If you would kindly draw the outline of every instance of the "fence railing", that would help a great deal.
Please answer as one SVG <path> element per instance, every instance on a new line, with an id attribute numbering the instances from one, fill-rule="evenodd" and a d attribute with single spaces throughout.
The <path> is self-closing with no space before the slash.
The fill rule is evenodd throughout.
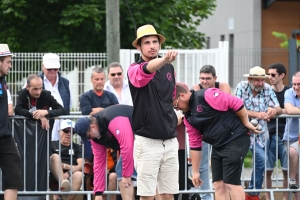
<path id="1" fill-rule="evenodd" d="M 14 139 L 20 143 L 17 144 L 22 157 L 23 185 L 23 189 L 19 190 L 18 195 L 45 195 L 61 193 L 62 194 L 82 194 L 87 195 L 87 199 L 91 199 L 92 191 L 84 191 L 83 185 L 79 191 L 71 191 L 69 192 L 49 191 L 49 178 L 48 174 L 49 170 L 49 154 L 50 136 L 49 131 L 46 131 L 46 135 L 40 134 L 41 130 L 37 121 L 35 121 L 33 126 L 29 127 L 26 122 L 28 119 L 18 116 L 10 117 L 11 121 L 11 128 Z M 273 183 L 272 188 L 268 189 L 266 187 L 266 182 L 263 189 L 256 189 L 255 185 L 253 189 L 245 189 L 245 192 L 270 192 L 272 200 L 274 199 L 274 193 L 279 192 L 289 192 L 291 198 L 291 191 L 300 191 L 300 189 L 296 190 L 282 187 L 283 182 L 282 175 L 279 171 L 280 169 L 276 157 L 276 166 L 272 177 Z M 191 190 L 187 189 L 187 181 L 191 174 L 189 170 L 188 155 L 189 149 L 186 134 L 185 135 L 185 141 L 178 141 L 181 142 L 186 142 L 185 156 L 186 156 L 184 165 L 185 171 L 185 190 L 180 190 L 179 199 L 183 194 L 200 193 L 212 193 L 216 192 L 212 188 L 208 190 L 201 190 L 194 188 Z M 241 179 L 242 186 L 246 187 L 251 177 L 252 168 L 243 168 Z M 300 115 L 281 115 L 276 117 L 277 119 L 282 118 L 298 118 L 300 127 Z M 75 121 L 82 116 L 80 115 L 72 115 L 68 116 L 57 117 L 60 119 L 71 119 Z M 118 190 L 116 191 L 105 191 L 106 194 L 121 194 Z M 28 160 L 26 153 L 33 150 L 34 154 L 30 156 L 31 161 Z M 27 170 L 33 170 L 34 174 L 30 177 L 26 176 Z M 80 139 L 77 139 L 76 142 L 80 144 Z M 43 174 L 41 174 L 41 168 L 44 169 Z M 41 189 L 40 185 L 44 185 L 45 187 Z M 27 189 L 30 185 L 34 188 Z M 2 190 L 0 190 L 0 194 L 4 194 Z M 278 153 L 278 148 L 276 148 L 276 153 Z M 42 152 L 42 157 L 38 154 Z M 210 168 L 208 172 L 211 176 Z M 252 161 L 255 162 L 255 156 Z M 264 154 L 268 154 L 266 150 Z M 252 172 L 255 173 L 255 168 Z M 289 161 L 288 163 L 288 170 L 289 168 Z M 278 136 L 278 130 L 276 134 Z M 288 178 L 289 176 L 289 170 L 288 172 Z M 82 166 L 82 171 L 84 167 Z M 278 126 L 278 119 L 277 124 Z M 265 166 L 266 168 L 266 161 Z"/>
<path id="2" fill-rule="evenodd" d="M 212 65 L 216 68 L 216 72 L 218 77 L 217 81 L 228 82 L 232 89 L 241 81 L 246 80 L 242 75 L 249 73 L 249 69 L 257 65 L 266 68 L 271 64 L 275 62 L 281 62 L 288 68 L 288 51 L 283 49 L 235 49 L 229 51 L 228 42 L 224 41 L 219 43 L 219 47 L 215 49 L 187 50 L 178 50 L 179 53 L 176 60 L 173 63 L 176 73 L 176 81 L 185 83 L 190 87 L 198 83 L 199 71 L 203 65 Z M 57 53 L 60 57 L 61 66 L 60 71 L 64 77 L 70 81 L 71 87 L 72 111 L 79 111 L 79 95 L 93 88 L 90 81 L 91 71 L 95 66 L 107 67 L 107 57 L 106 53 Z M 17 93 L 23 86 L 28 75 L 32 73 L 36 74 L 42 71 L 42 58 L 45 53 L 21 53 L 15 52 L 12 61 L 12 67 L 7 78 L 7 82 L 13 98 L 13 102 L 16 102 Z M 135 62 L 140 54 L 138 50 L 120 49 L 120 62 L 126 72 L 131 63 Z M 160 50 L 161 56 L 168 50 Z M 288 84 L 288 77 L 283 80 Z"/>

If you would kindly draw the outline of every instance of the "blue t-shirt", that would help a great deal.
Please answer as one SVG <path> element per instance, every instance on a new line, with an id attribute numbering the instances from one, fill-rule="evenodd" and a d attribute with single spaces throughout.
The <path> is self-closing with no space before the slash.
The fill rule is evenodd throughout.
<path id="1" fill-rule="evenodd" d="M 298 140 L 299 126 L 299 119 L 297 118 L 287 118 L 286 123 L 284 135 L 283 140 L 295 141 Z M 299 97 L 297 97 L 296 93 L 295 93 L 293 88 L 289 88 L 285 93 L 284 98 L 284 103 L 290 103 L 294 106 L 296 107 L 300 107 L 300 101 Z M 289 132 L 289 136 L 288 134 Z"/>
<path id="2" fill-rule="evenodd" d="M 119 103 L 116 96 L 112 93 L 108 91 L 103 91 L 103 95 L 99 96 L 92 90 L 91 90 L 81 95 L 80 100 L 80 108 L 83 115 L 88 115 L 92 112 L 92 108 L 102 107 L 103 108 L 110 107 L 108 106 L 119 104 Z M 91 143 L 87 138 L 88 137 L 82 137 L 82 141 L 84 145 L 85 154 L 85 158 L 90 159 L 92 154 Z"/>

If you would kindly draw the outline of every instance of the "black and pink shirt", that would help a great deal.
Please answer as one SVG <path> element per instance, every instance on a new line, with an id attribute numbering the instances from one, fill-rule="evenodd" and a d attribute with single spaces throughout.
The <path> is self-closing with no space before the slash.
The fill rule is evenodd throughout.
<path id="1" fill-rule="evenodd" d="M 167 64 L 152 74 L 147 69 L 148 62 L 141 60 L 131 65 L 128 70 L 129 85 L 131 93 L 134 109 L 132 118 L 133 118 L 132 128 L 136 135 L 154 139 L 162 139 L 162 140 L 174 138 L 177 134 L 175 130 L 177 125 L 177 118 L 173 108 L 173 100 L 176 90 L 176 85 L 174 72 L 174 68 L 172 64 Z"/>
<path id="2" fill-rule="evenodd" d="M 220 90 L 216 88 L 210 88 L 208 89 L 204 89 L 197 91 L 192 91 L 189 103 L 189 111 L 185 115 L 184 123 L 186 127 L 189 137 L 190 148 L 193 150 L 201 150 L 202 146 L 202 140 L 216 147 L 220 147 L 239 137 L 244 134 L 247 134 L 249 131 L 243 124 L 240 119 L 235 113 L 244 107 L 243 101 L 236 97 L 229 94 L 225 93 Z"/>
<path id="3" fill-rule="evenodd" d="M 95 139 L 91 140 L 92 148 L 94 156 L 94 194 L 102 194 L 105 189 L 106 171 L 106 148 L 111 148 L 115 150 L 119 150 L 122 157 L 122 177 L 132 177 L 134 167 L 133 162 L 133 155 L 134 137 L 133 132 L 131 126 L 131 119 L 133 108 L 132 106 L 124 105 L 113 105 L 99 112 L 95 116 L 99 127 L 99 131 L 101 136 L 99 139 Z"/>

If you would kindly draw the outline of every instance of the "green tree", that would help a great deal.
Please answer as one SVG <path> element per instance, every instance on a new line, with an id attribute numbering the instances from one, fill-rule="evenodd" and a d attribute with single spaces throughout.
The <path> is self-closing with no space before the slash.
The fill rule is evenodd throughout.
<path id="1" fill-rule="evenodd" d="M 12 51 L 17 52 L 106 52 L 105 0 L 0 0 L 1 19 L 1 30 L 0 35 L 2 42 L 8 43 Z M 145 24 L 150 24 L 154 25 L 158 32 L 164 35 L 167 39 L 166 44 L 174 48 L 201 48 L 205 40 L 204 35 L 196 30 L 201 21 L 211 15 L 216 6 L 215 0 L 157 0 L 153 1 L 135 0 L 120 0 L 120 18 L 121 48 L 127 49 L 132 47 L 131 42 L 136 38 L 136 32 L 135 28 Z"/>

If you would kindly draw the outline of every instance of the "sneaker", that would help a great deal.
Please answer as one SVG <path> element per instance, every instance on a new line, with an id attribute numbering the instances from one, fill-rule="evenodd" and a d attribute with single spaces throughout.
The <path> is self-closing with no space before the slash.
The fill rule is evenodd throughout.
<path id="1" fill-rule="evenodd" d="M 296 180 L 294 179 L 290 179 L 289 186 L 290 189 L 297 189 L 300 187 L 296 184 Z M 294 190 L 293 193 L 296 193 Z"/>
<path id="2" fill-rule="evenodd" d="M 61 182 L 60 189 L 62 191 L 70 191 L 71 187 L 70 182 L 68 180 L 64 180 Z"/>

